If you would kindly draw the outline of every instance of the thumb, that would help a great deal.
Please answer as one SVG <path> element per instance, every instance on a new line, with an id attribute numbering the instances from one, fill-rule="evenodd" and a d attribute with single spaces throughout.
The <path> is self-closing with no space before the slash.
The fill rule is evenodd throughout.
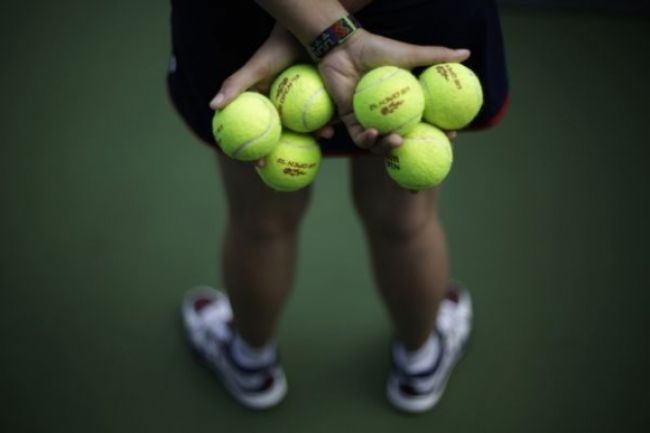
<path id="1" fill-rule="evenodd" d="M 253 86 L 259 79 L 255 70 L 245 65 L 225 80 L 223 82 L 220 89 L 215 97 L 211 101 L 209 105 L 214 110 L 223 108 L 243 92 Z"/>
<path id="2" fill-rule="evenodd" d="M 411 69 L 421 66 L 427 66 L 438 63 L 451 62 L 461 62 L 466 60 L 470 55 L 470 51 L 466 49 L 452 49 L 444 47 L 415 45 L 392 40 L 390 40 L 390 50 L 394 53 L 393 62 L 397 65 L 407 69 Z"/>

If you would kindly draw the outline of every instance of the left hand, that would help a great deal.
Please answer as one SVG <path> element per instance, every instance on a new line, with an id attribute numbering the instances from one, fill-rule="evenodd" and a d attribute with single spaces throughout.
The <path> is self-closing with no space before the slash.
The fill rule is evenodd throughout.
<path id="1" fill-rule="evenodd" d="M 221 109 L 246 90 L 253 89 L 264 93 L 268 93 L 271 82 L 285 68 L 295 63 L 305 53 L 303 48 L 297 40 L 283 27 L 276 23 L 267 39 L 244 65 L 223 82 L 219 91 L 209 104 L 213 110 Z"/>
<path id="2" fill-rule="evenodd" d="M 233 74 L 224 80 L 219 91 L 209 104 L 213 110 L 222 109 L 243 92 L 250 89 L 256 90 L 267 95 L 273 80 L 280 72 L 306 55 L 305 50 L 291 34 L 280 25 L 276 23 L 270 35 L 247 62 Z M 331 138 L 335 132 L 330 125 L 327 125 L 315 133 L 318 137 Z M 264 158 L 254 162 L 257 167 L 264 167 L 265 163 Z"/>

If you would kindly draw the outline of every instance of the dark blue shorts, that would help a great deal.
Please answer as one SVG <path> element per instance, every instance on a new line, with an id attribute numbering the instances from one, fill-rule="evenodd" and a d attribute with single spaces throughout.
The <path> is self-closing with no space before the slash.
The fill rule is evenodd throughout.
<path id="1" fill-rule="evenodd" d="M 220 2 L 212 0 L 172 0 L 171 26 L 173 55 L 168 80 L 169 93 L 175 106 L 190 128 L 205 142 L 216 147 L 211 130 L 212 111 L 208 104 L 220 87 L 222 81 L 242 66 L 267 37 L 273 25 L 273 19 L 252 1 Z M 484 90 L 484 106 L 468 129 L 480 129 L 496 124 L 504 113 L 508 103 L 508 83 L 502 37 L 497 8 L 493 0 L 377 0 L 365 9 L 355 14 L 364 28 L 371 32 L 413 44 L 446 46 L 452 48 L 469 48 L 473 54 L 465 64 L 478 74 Z M 366 153 L 354 145 L 344 128 L 338 125 L 334 139 L 320 141 L 325 155 Z"/>

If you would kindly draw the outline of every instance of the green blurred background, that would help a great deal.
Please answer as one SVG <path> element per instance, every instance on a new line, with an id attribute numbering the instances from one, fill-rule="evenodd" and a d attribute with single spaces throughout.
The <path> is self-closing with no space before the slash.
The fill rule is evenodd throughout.
<path id="1" fill-rule="evenodd" d="M 169 52 L 168 4 L 164 1 L 6 1 L 0 16 L 1 81 L 0 211 L 0 430 L 4 432 L 181 432 L 193 431 L 278 432 L 575 432 L 646 431 L 649 424 L 649 214 L 648 185 L 650 26 L 648 15 L 593 13 L 502 9 L 512 87 L 512 108 L 502 125 L 488 132 L 462 135 L 456 142 L 456 164 L 443 196 L 443 214 L 450 240 L 454 274 L 474 290 L 476 331 L 467 357 L 458 368 L 440 405 L 430 414 L 414 418 L 395 413 L 385 401 L 383 392 L 390 327 L 374 291 L 363 236 L 350 202 L 345 159 L 327 160 L 316 184 L 313 204 L 303 227 L 302 251 L 295 291 L 281 326 L 281 350 L 291 387 L 287 401 L 270 413 L 254 414 L 233 404 L 211 374 L 196 365 L 182 340 L 177 311 L 183 291 L 196 284 L 219 284 L 218 249 L 225 213 L 213 153 L 195 140 L 172 110 L 163 87 Z"/>

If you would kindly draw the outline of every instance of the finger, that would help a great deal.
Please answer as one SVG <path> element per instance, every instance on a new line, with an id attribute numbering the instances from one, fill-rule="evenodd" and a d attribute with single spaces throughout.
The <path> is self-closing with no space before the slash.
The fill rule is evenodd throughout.
<path id="1" fill-rule="evenodd" d="M 350 121 L 349 119 L 344 119 L 345 125 L 352 140 L 357 146 L 361 148 L 366 149 L 370 148 L 374 143 L 379 133 L 375 130 L 370 129 L 368 130 L 364 129 L 360 124 L 354 121 Z"/>
<path id="2" fill-rule="evenodd" d="M 252 88 L 260 93 L 267 95 L 269 94 L 272 83 L 272 78 L 275 78 L 273 77 L 267 77 L 256 83 L 254 85 Z"/>
<path id="3" fill-rule="evenodd" d="M 428 66 L 433 64 L 449 62 L 462 62 L 468 59 L 470 55 L 469 50 L 463 49 L 456 50 L 440 47 L 416 46 L 411 45 L 410 53 L 401 59 L 404 63 L 401 65 L 405 68 L 410 69 L 420 66 Z M 407 53 L 402 53 L 403 55 Z"/>
<path id="4" fill-rule="evenodd" d="M 258 168 L 264 168 L 266 165 L 266 160 L 263 158 L 260 159 L 253 162 L 254 166 Z"/>
<path id="5" fill-rule="evenodd" d="M 316 137 L 318 138 L 327 139 L 331 139 L 335 135 L 335 131 L 333 127 L 331 125 L 327 125 L 315 132 Z"/>
<path id="6" fill-rule="evenodd" d="M 458 134 L 457 135 L 457 131 L 447 131 L 447 135 L 450 140 L 452 140 L 456 138 Z"/>
<path id="7" fill-rule="evenodd" d="M 379 136 L 378 130 L 374 128 L 365 129 L 358 121 L 351 110 L 348 114 L 343 114 L 339 117 L 344 124 L 353 142 L 359 147 L 364 149 L 368 149 L 375 145 Z"/>
<path id="8" fill-rule="evenodd" d="M 376 146 L 379 135 L 377 130 L 372 128 L 364 131 L 360 124 L 358 128 L 353 128 L 353 130 L 349 130 L 350 135 L 355 143 L 361 148 L 371 150 Z"/>
<path id="9" fill-rule="evenodd" d="M 259 81 L 258 70 L 247 63 L 223 82 L 219 91 L 215 97 L 210 101 L 210 107 L 215 110 L 223 108 L 240 94 L 244 91 L 250 88 Z"/>
<path id="10" fill-rule="evenodd" d="M 470 55 L 470 51 L 466 49 L 452 49 L 444 47 L 415 45 L 383 38 L 390 49 L 394 54 L 392 59 L 394 64 L 407 69 L 411 69 L 420 66 L 427 66 L 438 63 L 449 62 L 461 62 L 466 60 Z"/>
<path id="11" fill-rule="evenodd" d="M 384 136 L 380 136 L 369 150 L 370 151 L 375 154 L 385 156 L 392 150 L 398 147 L 403 143 L 403 139 L 400 135 L 395 133 L 392 133 Z"/>
<path id="12" fill-rule="evenodd" d="M 382 138 L 381 143 L 383 146 L 392 149 L 396 148 L 402 145 L 403 141 L 403 137 L 400 135 L 396 133 L 391 133 Z"/>
<path id="13" fill-rule="evenodd" d="M 329 122 L 328 125 L 332 125 L 330 126 L 336 125 L 342 123 L 342 120 L 336 113 Z"/>

